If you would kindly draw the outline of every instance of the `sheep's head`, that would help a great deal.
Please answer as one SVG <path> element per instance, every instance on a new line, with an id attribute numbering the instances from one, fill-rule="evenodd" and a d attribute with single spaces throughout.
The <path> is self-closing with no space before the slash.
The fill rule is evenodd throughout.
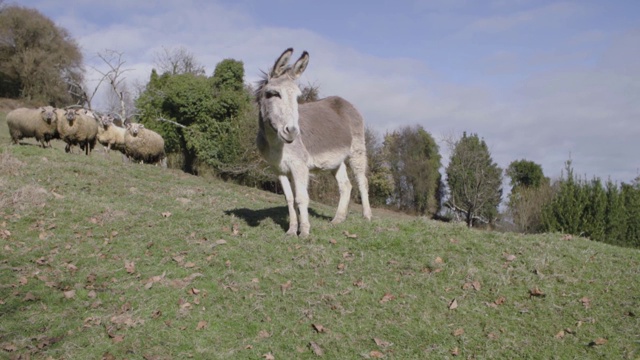
<path id="1" fill-rule="evenodd" d="M 76 118 L 76 111 L 72 110 L 65 110 L 65 117 L 70 126 L 71 125 L 72 125 Z"/>
<path id="2" fill-rule="evenodd" d="M 57 118 L 54 107 L 49 106 L 44 107 L 40 108 L 41 112 L 42 119 L 48 124 L 50 124 L 58 119 Z"/>
<path id="3" fill-rule="evenodd" d="M 113 124 L 113 117 L 110 115 L 101 115 L 99 120 L 100 120 L 101 125 L 105 128 L 106 128 L 112 124 Z"/>
<path id="4" fill-rule="evenodd" d="M 129 133 L 134 136 L 137 136 L 139 132 L 143 129 L 144 129 L 144 125 L 143 124 L 135 123 L 128 123 L 126 128 Z"/>

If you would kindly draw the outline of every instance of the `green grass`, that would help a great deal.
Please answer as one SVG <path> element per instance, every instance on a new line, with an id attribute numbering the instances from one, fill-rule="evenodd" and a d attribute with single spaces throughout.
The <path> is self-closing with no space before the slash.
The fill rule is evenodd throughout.
<path id="1" fill-rule="evenodd" d="M 65 154 L 58 141 L 53 149 L 41 149 L 28 139 L 21 146 L 10 145 L 4 117 L 0 117 L 0 359 L 263 359 L 270 354 L 276 359 L 318 358 L 311 345 L 327 359 L 355 359 L 383 357 L 389 359 L 462 358 L 584 359 L 589 358 L 634 359 L 640 358 L 640 252 L 578 238 L 566 239 L 560 233 L 529 236 L 472 230 L 458 224 L 448 224 L 375 210 L 373 222 L 363 221 L 355 204 L 346 222 L 335 227 L 329 223 L 335 208 L 312 202 L 311 235 L 307 240 L 285 236 L 288 216 L 282 196 L 149 165 L 123 164 L 118 156 Z"/>

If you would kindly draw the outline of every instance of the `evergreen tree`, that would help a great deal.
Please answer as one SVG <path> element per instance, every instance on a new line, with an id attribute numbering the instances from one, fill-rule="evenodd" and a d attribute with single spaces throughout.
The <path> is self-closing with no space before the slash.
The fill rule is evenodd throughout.
<path id="1" fill-rule="evenodd" d="M 551 203 L 547 205 L 543 211 L 544 224 L 546 231 L 558 231 L 570 234 L 581 235 L 583 231 L 582 227 L 583 221 L 583 217 L 588 201 L 588 194 L 581 185 L 580 180 L 575 177 L 570 160 L 565 163 L 566 178 L 562 177 L 556 185 L 557 189 L 556 195 Z"/>
<path id="2" fill-rule="evenodd" d="M 477 221 L 488 223 L 493 223 L 497 217 L 499 204 L 501 200 L 502 190 L 502 171 L 492 159 L 485 141 L 480 139 L 477 134 L 468 135 L 464 133 L 462 138 L 455 142 L 449 164 L 446 170 L 448 184 L 450 193 L 447 205 L 452 211 L 464 215 L 467 225 L 471 227 Z"/>
<path id="3" fill-rule="evenodd" d="M 581 228 L 585 236 L 597 241 L 604 241 L 606 232 L 606 215 L 607 199 L 606 192 L 599 178 L 594 178 L 591 182 L 583 186 L 586 193 L 587 200 L 584 211 L 585 211 L 581 220 Z"/>
<path id="4" fill-rule="evenodd" d="M 609 180 L 606 184 L 606 197 L 605 220 L 605 233 L 606 233 L 604 241 L 611 244 L 620 245 L 624 244 L 626 235 L 626 212 L 623 197 L 619 188 L 616 184 Z"/>
<path id="5" fill-rule="evenodd" d="M 624 246 L 640 247 L 640 185 L 637 178 L 634 184 L 622 184 L 622 195 L 624 203 L 624 207 L 626 212 L 626 224 L 625 239 Z"/>
<path id="6" fill-rule="evenodd" d="M 420 214 L 433 216 L 439 211 L 441 200 L 441 176 L 439 170 L 441 166 L 441 158 L 437 144 L 431 135 L 420 126 L 406 127 L 385 136 L 384 147 L 384 152 L 394 183 L 392 200 L 399 209 Z"/>

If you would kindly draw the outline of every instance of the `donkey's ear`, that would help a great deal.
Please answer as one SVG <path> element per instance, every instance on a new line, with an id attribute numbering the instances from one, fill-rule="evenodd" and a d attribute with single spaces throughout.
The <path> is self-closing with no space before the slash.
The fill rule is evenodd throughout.
<path id="1" fill-rule="evenodd" d="M 300 58 L 297 60 L 293 66 L 290 71 L 292 77 L 295 79 L 299 78 L 301 75 L 305 70 L 308 64 L 309 60 L 309 55 L 307 51 L 304 51 Z"/>
<path id="2" fill-rule="evenodd" d="M 293 52 L 293 48 L 289 48 L 284 51 L 276 61 L 270 73 L 270 77 L 275 78 L 280 76 L 284 73 L 287 68 L 290 58 Z"/>

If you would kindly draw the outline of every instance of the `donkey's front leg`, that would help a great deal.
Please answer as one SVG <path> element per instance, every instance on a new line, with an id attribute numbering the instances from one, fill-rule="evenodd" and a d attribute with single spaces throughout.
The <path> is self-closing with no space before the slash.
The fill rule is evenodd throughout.
<path id="1" fill-rule="evenodd" d="M 309 235 L 310 227 L 308 212 L 309 199 L 308 190 L 309 169 L 306 166 L 305 167 L 301 167 L 292 172 L 295 194 L 295 201 L 298 208 L 300 224 L 299 225 L 300 237 L 306 237 Z"/>
<path id="2" fill-rule="evenodd" d="M 279 177 L 287 203 L 289 214 L 289 228 L 286 234 L 289 235 L 297 235 L 298 225 L 297 217 L 296 212 L 294 205 L 294 197 L 290 182 L 286 175 L 280 175 Z"/>

